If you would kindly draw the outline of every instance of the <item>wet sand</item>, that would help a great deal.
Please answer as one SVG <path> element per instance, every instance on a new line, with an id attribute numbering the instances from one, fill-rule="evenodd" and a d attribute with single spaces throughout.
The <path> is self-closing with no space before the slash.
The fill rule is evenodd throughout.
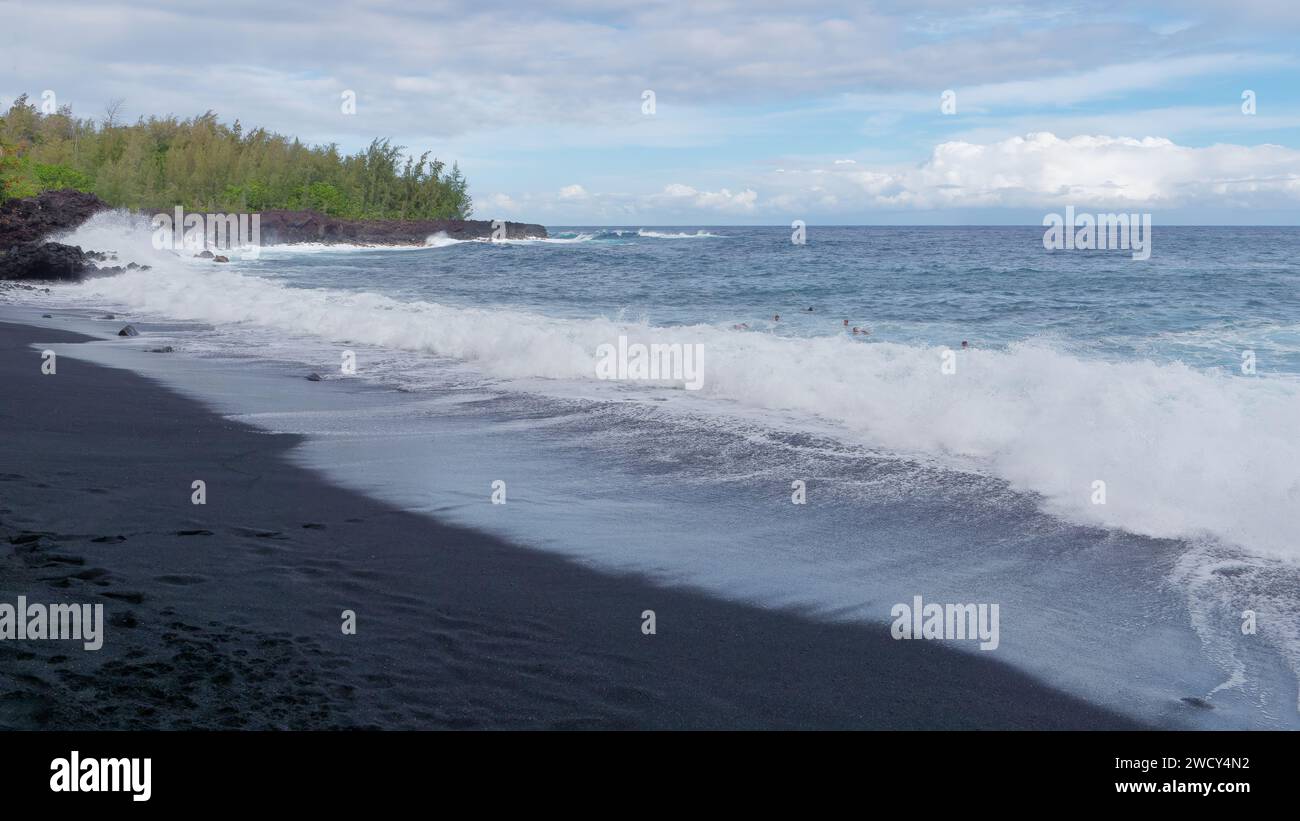
<path id="1" fill-rule="evenodd" d="M 0 322 L 0 601 L 103 603 L 107 628 L 103 650 L 85 651 L 80 642 L 0 641 L 0 727 L 13 729 L 654 728 L 1091 729 L 1136 727 L 1133 722 L 1057 691 L 997 661 L 928 642 L 893 641 L 886 626 L 823 624 L 789 612 L 757 608 L 587 568 L 572 561 L 402 510 L 334 486 L 284 456 L 300 440 L 231 421 L 145 377 L 60 355 L 55 376 L 41 374 L 41 345 L 90 339 L 61 331 Z M 657 634 L 643 635 L 641 613 L 655 610 Z M 191 504 L 194 480 L 206 482 L 206 505 Z M 340 630 L 345 609 L 356 612 L 356 635 Z"/>

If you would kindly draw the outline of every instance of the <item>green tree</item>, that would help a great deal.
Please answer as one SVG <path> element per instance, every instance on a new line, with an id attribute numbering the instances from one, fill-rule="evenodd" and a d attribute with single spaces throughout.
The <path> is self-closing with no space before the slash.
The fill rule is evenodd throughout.
<path id="1" fill-rule="evenodd" d="M 309 146 L 296 139 L 236 123 L 228 127 L 211 111 L 184 121 L 173 116 L 142 118 L 132 125 L 119 121 L 116 105 L 102 120 L 78 119 L 66 105 L 54 114 L 43 115 L 24 94 L 0 118 L 0 198 L 31 195 L 45 189 L 70 188 L 93 191 L 111 205 L 141 209 L 164 209 L 179 205 L 194 210 L 235 211 L 306 208 L 343 218 L 468 218 L 473 211 L 467 183 L 456 164 L 447 172 L 443 163 L 425 152 L 416 157 L 387 139 L 374 139 L 365 150 L 346 156 L 335 145 Z"/>

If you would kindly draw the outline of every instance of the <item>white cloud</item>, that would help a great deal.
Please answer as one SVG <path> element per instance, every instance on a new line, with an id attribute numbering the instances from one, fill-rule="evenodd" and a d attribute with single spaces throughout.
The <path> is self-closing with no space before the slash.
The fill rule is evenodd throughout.
<path id="1" fill-rule="evenodd" d="M 747 189 L 733 193 L 727 187 L 715 192 L 700 191 L 690 186 L 675 183 L 665 186 L 662 197 L 671 200 L 676 204 L 686 203 L 695 208 L 725 212 L 752 212 L 755 208 L 758 195 L 753 189 Z"/>
<path id="2" fill-rule="evenodd" d="M 815 16 L 791 4 L 728 2 L 667 4 L 619 2 L 601 5 L 486 9 L 467 0 L 435 4 L 285 0 L 271 13 L 253 0 L 230 0 L 219 15 L 149 2 L 71 0 L 38 6 L 0 0 L 15 90 L 53 87 L 90 115 L 112 98 L 125 97 L 129 114 L 195 114 L 208 109 L 311 139 L 351 128 L 366 141 L 381 123 L 390 133 L 447 136 L 542 124 L 611 127 L 640 112 L 640 90 L 655 88 L 662 114 L 679 108 L 784 101 L 806 102 L 815 94 L 877 95 L 882 112 L 935 109 L 937 91 L 957 83 L 963 112 L 974 107 L 1076 102 L 1236 71 L 1288 68 L 1257 42 L 1244 52 L 1151 57 L 1154 36 L 1146 26 L 1109 26 L 1099 35 L 1092 11 L 1129 13 L 1120 0 L 1098 0 L 1085 11 L 1067 5 L 1044 13 L 1019 4 L 968 11 L 959 3 L 864 4 L 850 0 L 826 3 Z M 1203 11 L 1212 30 L 1284 33 L 1300 16 L 1281 4 L 1243 0 L 1226 9 Z M 355 88 L 360 98 L 357 115 L 346 122 L 338 116 L 338 90 Z M 49 31 L 59 31 L 59 49 L 47 47 Z M 332 55 L 322 71 L 320 54 Z"/>
<path id="3" fill-rule="evenodd" d="M 1062 138 L 1045 131 L 988 142 L 946 141 L 935 146 L 926 160 L 918 164 L 874 164 L 861 159 L 851 163 L 825 158 L 795 168 L 773 169 L 757 176 L 745 171 L 732 172 L 739 184 L 709 190 L 676 181 L 650 193 L 595 193 L 573 184 L 554 194 L 524 195 L 517 205 L 531 214 L 551 215 L 574 222 L 666 218 L 685 222 L 717 214 L 745 220 L 784 221 L 791 214 L 856 217 L 873 212 L 925 211 L 951 209 L 1058 209 L 1068 205 L 1104 210 L 1137 209 L 1153 211 L 1191 207 L 1242 208 L 1295 208 L 1300 202 L 1300 151 L 1276 145 L 1188 147 L 1163 137 L 1131 138 L 1100 135 Z"/>
<path id="4" fill-rule="evenodd" d="M 1237 135 L 1237 142 L 1254 133 L 1275 135 L 1300 128 L 1300 111 L 1284 110 L 1271 106 L 1257 115 L 1246 116 L 1240 111 L 1238 99 L 1229 97 L 1222 106 L 1181 106 L 1087 113 L 1071 112 L 1026 114 L 1008 117 L 974 119 L 970 125 L 950 135 L 951 139 L 977 143 L 989 143 L 1032 132 L 1049 132 L 1059 135 L 1114 134 L 1118 135 L 1157 134 L 1168 136 L 1176 142 L 1191 142 L 1201 133 Z"/>
<path id="5" fill-rule="evenodd" d="M 1275 145 L 1187 147 L 1159 137 L 1078 136 L 1066 140 L 1045 131 L 985 144 L 951 140 L 937 145 L 927 160 L 916 166 L 868 167 L 838 166 L 817 177 L 816 186 L 797 187 L 800 177 L 786 174 L 769 178 L 777 189 L 768 201 L 788 206 L 823 204 L 832 194 L 838 202 L 867 208 L 1044 207 L 1066 204 L 1101 206 L 1181 207 L 1198 205 L 1264 207 L 1295 204 L 1300 198 L 1300 151 Z"/>

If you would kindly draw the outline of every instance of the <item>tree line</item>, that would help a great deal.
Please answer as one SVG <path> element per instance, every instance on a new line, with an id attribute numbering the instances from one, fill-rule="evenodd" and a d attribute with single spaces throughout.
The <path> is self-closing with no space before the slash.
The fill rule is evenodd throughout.
<path id="1" fill-rule="evenodd" d="M 335 217 L 358 219 L 466 219 L 473 213 L 466 180 L 455 163 L 448 171 L 443 162 L 424 153 L 417 158 L 387 139 L 374 139 L 365 150 L 345 156 L 335 144 L 314 146 L 259 128 L 245 132 L 239 120 L 227 126 L 212 111 L 183 121 L 174 116 L 141 118 L 132 125 L 116 122 L 117 104 L 110 106 L 101 120 L 76 118 L 68 105 L 46 115 L 23 95 L 0 118 L 0 200 L 34 195 L 45 190 L 72 188 L 96 194 L 111 206 L 142 210 L 169 209 L 179 204 L 192 211 L 249 212 L 277 209 L 312 209 Z"/>

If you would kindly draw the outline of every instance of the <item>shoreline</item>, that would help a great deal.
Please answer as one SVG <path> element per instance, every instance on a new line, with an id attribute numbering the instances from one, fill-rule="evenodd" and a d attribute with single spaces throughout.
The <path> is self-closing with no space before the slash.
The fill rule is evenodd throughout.
<path id="1" fill-rule="evenodd" d="M 119 260 L 114 251 L 67 245 L 50 238 L 66 238 L 101 212 L 124 212 L 135 216 L 162 215 L 180 242 L 187 219 L 184 207 L 133 210 L 109 205 L 94 195 L 71 189 L 47 190 L 35 196 L 0 202 L 0 282 L 77 281 L 91 276 L 128 270 L 120 266 L 106 266 L 94 264 Z M 429 240 L 439 236 L 458 241 L 504 239 L 508 240 L 547 239 L 545 226 L 509 221 L 459 219 L 347 219 L 331 217 L 315 211 L 278 209 L 256 212 L 258 231 L 250 231 L 247 213 L 227 216 L 233 220 L 237 217 L 239 243 L 248 235 L 256 246 L 269 248 L 307 244 L 405 248 L 429 246 Z M 234 251 L 234 240 L 227 234 L 226 247 L 214 246 L 217 251 Z M 205 239 L 219 235 L 206 233 L 202 256 L 214 257 Z M 191 216 L 224 218 L 228 215 L 190 212 Z M 138 260 L 121 259 L 128 268 L 140 267 Z M 229 262 L 227 256 L 215 255 L 215 262 Z"/>
<path id="2" fill-rule="evenodd" d="M 269 433 L 229 420 L 135 372 L 91 365 L 64 352 L 56 376 L 41 375 L 38 343 L 76 343 L 90 338 L 36 326 L 0 322 L 0 364 L 14 389 L 3 403 L 5 448 L 18 472 L 5 474 L 0 537 L 20 540 L 6 558 L 4 600 L 24 592 L 33 601 L 103 602 L 107 627 L 104 650 L 86 653 L 55 642 L 0 642 L 9 694 L 0 713 L 2 726 L 31 729 L 148 728 L 926 728 L 1133 729 L 1141 724 L 1051 688 L 1007 665 L 928 642 L 894 642 L 885 627 L 825 623 L 596 570 L 573 561 L 402 510 L 337 487 L 285 458 L 302 437 Z M 356 611 L 358 634 L 344 637 L 339 626 L 342 609 Z M 207 481 L 207 505 L 190 504 L 192 479 Z M 640 614 L 656 610 L 658 634 L 642 635 Z"/>
<path id="3" fill-rule="evenodd" d="M 266 209 L 236 213 L 258 214 L 269 245 L 308 243 L 390 245 L 422 244 L 427 236 L 442 233 L 454 239 L 487 239 L 493 235 L 494 223 L 498 221 L 506 239 L 547 238 L 546 228 L 540 224 L 476 219 L 355 219 L 334 217 L 309 209 Z M 186 208 L 173 203 L 163 207 L 134 209 L 108 204 L 93 194 L 73 189 L 50 189 L 30 197 L 9 199 L 0 203 L 0 253 L 23 245 L 47 243 L 50 237 L 70 233 L 100 212 L 121 211 L 141 216 L 160 214 L 182 218 L 186 214 L 204 215 L 203 209 Z"/>

